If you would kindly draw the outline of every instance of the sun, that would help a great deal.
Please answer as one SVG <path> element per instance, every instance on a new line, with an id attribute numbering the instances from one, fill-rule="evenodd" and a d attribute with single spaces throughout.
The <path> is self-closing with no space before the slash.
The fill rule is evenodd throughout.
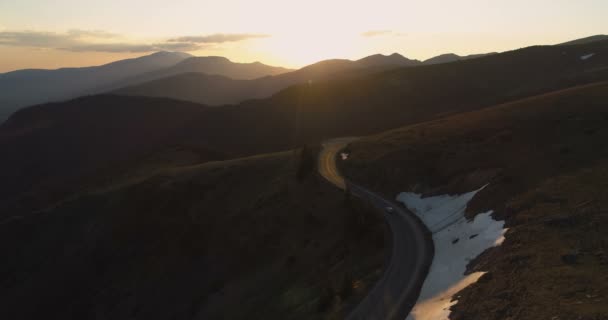
<path id="1" fill-rule="evenodd" d="M 308 24 L 294 30 L 293 28 L 287 32 L 277 32 L 267 39 L 261 39 L 256 41 L 249 46 L 254 50 L 263 52 L 273 60 L 288 66 L 299 67 L 327 59 L 350 57 L 363 49 L 360 37 L 356 32 L 342 32 L 341 30 L 329 29 L 323 26 L 311 24 Z"/>

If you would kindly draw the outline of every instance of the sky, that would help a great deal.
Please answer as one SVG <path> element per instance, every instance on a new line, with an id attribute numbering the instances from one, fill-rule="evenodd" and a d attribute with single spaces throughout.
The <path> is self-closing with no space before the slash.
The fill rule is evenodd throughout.
<path id="1" fill-rule="evenodd" d="M 389 54 L 397 52 L 409 58 L 422 60 L 444 53 L 468 54 L 505 51 L 538 44 L 554 44 L 591 35 L 608 33 L 608 0 L 477 0 L 441 1 L 377 0 L 373 1 L 311 0 L 302 1 L 282 0 L 171 0 L 17 0 L 0 0 L 0 73 L 25 68 L 50 68 L 97 65 L 121 59 L 140 56 L 161 50 L 188 52 L 197 56 L 218 55 L 240 62 L 260 61 L 267 64 L 291 67 L 299 67 L 329 58 L 355 59 L 377 53 Z"/>

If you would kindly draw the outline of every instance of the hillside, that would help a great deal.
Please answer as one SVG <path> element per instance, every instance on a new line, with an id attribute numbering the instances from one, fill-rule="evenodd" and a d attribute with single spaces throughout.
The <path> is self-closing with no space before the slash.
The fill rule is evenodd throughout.
<path id="1" fill-rule="evenodd" d="M 51 194 L 63 194 L 65 188 L 78 189 L 80 185 L 79 177 L 88 176 L 100 169 L 135 160 L 154 152 L 162 150 L 167 146 L 174 146 L 176 141 L 176 131 L 190 123 L 195 115 L 202 114 L 204 106 L 161 99 L 146 99 L 137 101 L 112 97 L 100 97 L 82 98 L 66 103 L 49 104 L 20 110 L 0 127 L 0 144 L 4 152 L 1 161 L 12 170 L 3 170 L 0 175 L 3 181 L 12 183 L 2 183 L 0 189 L 3 194 L 2 199 L 17 203 L 24 202 L 24 211 L 29 212 L 27 204 L 35 201 L 38 196 L 43 198 L 39 200 L 45 203 L 47 189 Z M 222 154 L 199 146 L 200 161 L 223 159 Z M 27 190 L 29 196 L 34 198 L 27 201 L 22 201 L 16 196 Z M 8 213 L 0 200 L 0 213 Z"/>
<path id="2" fill-rule="evenodd" d="M 126 175 L 105 175 L 105 182 L 93 188 L 82 189 L 70 199 L 32 215 L 0 222 L 0 255 L 5 258 L 0 268 L 0 309 L 4 318 L 17 319 L 49 318 L 54 319 L 227 319 L 342 319 L 381 275 L 385 255 L 384 223 L 381 216 L 366 209 L 364 204 L 346 202 L 339 190 L 321 180 L 311 171 L 301 180 L 297 179 L 297 169 L 302 158 L 297 151 L 229 161 L 202 164 L 197 160 L 186 161 L 181 165 L 155 162 L 153 171 L 140 167 Z M 176 159 L 173 154 L 163 154 L 166 159 Z"/>
<path id="3" fill-rule="evenodd" d="M 189 54 L 174 52 L 159 52 L 147 56 L 119 61 L 100 66 L 79 68 L 66 68 L 54 70 L 21 70 L 0 74 L 0 122 L 4 121 L 9 114 L 22 107 L 51 101 L 55 101 L 73 98 L 93 91 L 97 88 L 143 73 L 171 66 L 189 57 Z"/>
<path id="4" fill-rule="evenodd" d="M 187 101 L 191 101 L 213 106 L 220 106 L 226 104 L 236 104 L 244 100 L 267 97 L 272 91 L 263 80 L 255 80 L 251 81 L 243 80 L 236 80 L 222 76 L 216 75 L 208 75 L 204 73 L 194 73 L 188 72 L 128 87 L 114 91 L 113 93 L 118 95 L 150 97 L 161 97 Z"/>
<path id="5" fill-rule="evenodd" d="M 422 63 L 425 65 L 429 65 L 454 62 L 465 60 L 479 58 L 484 57 L 489 55 L 498 54 L 494 52 L 493 53 L 481 54 L 476 54 L 464 56 L 460 56 L 452 53 L 444 54 L 437 56 L 431 58 L 423 61 Z"/>
<path id="6" fill-rule="evenodd" d="M 488 184 L 473 200 L 467 209 L 469 219 L 473 213 L 494 210 L 494 216 L 505 220 L 508 230 L 504 244 L 485 253 L 468 266 L 469 271 L 490 271 L 477 282 L 458 294 L 458 302 L 452 309 L 451 319 L 550 319 L 557 315 L 562 319 L 600 319 L 608 313 L 603 297 L 608 293 L 608 267 L 605 251 L 607 236 L 603 231 L 608 224 L 606 213 L 608 158 L 608 84 L 604 82 L 555 92 L 489 108 L 401 128 L 365 138 L 350 145 L 349 159 L 341 164 L 346 176 L 394 198 L 401 191 L 421 193 L 426 196 L 442 194 L 461 194 Z"/>
<path id="7" fill-rule="evenodd" d="M 568 45 L 572 45 L 585 44 L 599 41 L 603 41 L 608 40 L 608 35 L 594 35 L 596 36 L 592 36 L 565 42 L 557 45 L 563 45 L 561 46 Z"/>
<path id="8" fill-rule="evenodd" d="M 0 160 L 0 209 L 10 200 L 10 208 L 19 203 L 26 206 L 34 202 L 31 198 L 59 196 L 59 191 L 74 185 L 70 180 L 90 174 L 103 167 L 113 166 L 171 147 L 185 145 L 202 150 L 204 159 L 223 159 L 291 149 L 305 143 L 314 143 L 332 137 L 365 135 L 462 112 L 474 110 L 548 91 L 608 78 L 608 47 L 604 41 L 591 44 L 566 47 L 534 47 L 456 63 L 406 68 L 369 75 L 345 77 L 335 81 L 317 82 L 291 87 L 270 98 L 221 108 L 208 108 L 197 104 L 164 99 L 111 96 L 92 96 L 64 103 L 43 105 L 21 110 L 0 127 L 0 146 L 5 154 Z M 584 61 L 579 57 L 592 52 L 597 54 Z M 22 200 L 16 200 L 27 191 L 31 194 Z"/>
<path id="9" fill-rule="evenodd" d="M 213 76 L 215 73 L 195 68 L 170 68 L 171 72 L 159 72 L 152 74 L 159 79 L 123 88 L 113 91 L 115 94 L 135 96 L 163 97 L 196 102 L 209 105 L 237 104 L 246 100 L 267 98 L 280 91 L 293 85 L 302 84 L 310 82 L 323 82 L 343 78 L 366 75 L 385 70 L 402 67 L 420 65 L 419 61 L 408 59 L 396 53 L 388 56 L 378 54 L 354 61 L 342 59 L 326 60 L 307 66 L 295 71 L 281 73 L 269 74 L 275 76 L 259 77 L 248 81 L 244 78 L 224 73 L 218 73 L 223 76 Z M 178 65 L 187 65 L 194 59 L 188 59 Z M 200 70 L 198 74 L 186 70 Z M 162 77 L 170 74 L 176 74 L 168 77 Z M 143 82 L 139 78 L 136 82 Z M 181 72 L 173 72 L 178 69 Z"/>

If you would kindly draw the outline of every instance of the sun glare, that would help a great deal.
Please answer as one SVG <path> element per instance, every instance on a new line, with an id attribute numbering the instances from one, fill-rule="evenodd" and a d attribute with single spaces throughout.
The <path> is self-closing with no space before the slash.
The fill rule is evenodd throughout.
<path id="1" fill-rule="evenodd" d="M 308 25 L 305 30 L 301 30 L 295 35 L 278 35 L 258 43 L 256 48 L 262 51 L 272 53 L 274 59 L 283 61 L 285 65 L 296 66 L 301 66 L 327 59 L 346 57 L 351 56 L 353 52 L 361 51 L 360 45 L 355 37 L 344 35 L 337 35 L 331 32 L 324 32 L 313 25 Z"/>

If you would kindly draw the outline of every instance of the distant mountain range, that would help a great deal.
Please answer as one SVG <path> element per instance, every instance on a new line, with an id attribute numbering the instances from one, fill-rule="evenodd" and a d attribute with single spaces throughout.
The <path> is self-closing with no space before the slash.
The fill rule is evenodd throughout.
<path id="1" fill-rule="evenodd" d="M 461 57 L 454 55 L 445 55 L 425 61 L 413 60 L 396 53 L 389 55 L 376 54 L 354 61 L 343 59 L 325 60 L 294 71 L 290 69 L 265 65 L 259 62 L 249 63 L 235 63 L 223 57 L 194 57 L 188 54 L 175 52 L 159 52 L 147 56 L 119 61 L 101 66 L 80 68 L 66 68 L 54 70 L 20 70 L 0 75 L 0 122 L 20 108 L 41 103 L 66 100 L 80 96 L 109 92 L 114 92 L 118 94 L 157 97 L 166 97 L 214 105 L 234 104 L 245 100 L 266 98 L 289 86 L 310 81 L 323 81 L 356 74 L 361 75 L 394 68 L 416 66 L 434 63 L 445 63 L 474 57 L 475 56 Z"/>
<path id="2" fill-rule="evenodd" d="M 495 53 L 460 56 L 452 53 L 440 55 L 423 61 L 409 59 L 397 53 L 386 55 L 376 54 L 354 61 L 342 59 L 326 60 L 294 71 L 286 68 L 269 66 L 258 62 L 250 63 L 236 63 L 222 57 L 194 57 L 188 54 L 175 52 L 159 52 L 147 56 L 119 61 L 101 66 L 80 68 L 66 68 L 54 70 L 41 70 L 29 69 L 0 74 L 0 123 L 12 113 L 22 107 L 48 102 L 68 100 L 79 96 L 110 92 L 123 95 L 138 96 L 163 97 L 191 101 L 213 106 L 238 103 L 246 100 L 266 98 L 292 85 L 333 80 L 357 75 L 361 76 L 390 69 L 456 62 L 489 56 Z M 608 38 L 603 34 L 564 43 L 560 45 L 584 44 Z"/>
<path id="3" fill-rule="evenodd" d="M 377 54 L 366 57 L 356 61 L 356 64 L 361 67 L 389 66 L 395 66 L 400 67 L 420 65 L 421 64 L 419 60 L 412 60 L 405 57 L 397 53 L 394 53 L 388 56 L 380 54 Z"/>
<path id="4" fill-rule="evenodd" d="M 354 61 L 342 59 L 326 60 L 305 67 L 298 70 L 277 75 L 250 80 L 240 80 L 222 76 L 191 72 L 178 74 L 173 76 L 119 89 L 113 92 L 122 95 L 156 97 L 163 97 L 196 102 L 213 106 L 238 103 L 246 100 L 266 98 L 290 86 L 305 83 L 313 83 L 357 75 L 362 75 L 400 67 L 415 66 L 422 64 L 416 60 L 410 60 L 396 53 L 388 56 L 378 54 Z"/>
<path id="5" fill-rule="evenodd" d="M 12 112 L 21 107 L 46 102 L 73 98 L 93 91 L 97 88 L 139 74 L 171 66 L 192 56 L 184 53 L 170 52 L 159 52 L 147 56 L 119 61 L 100 66 L 79 68 L 65 68 L 53 70 L 33 69 L 21 70 L 0 74 L 0 115 Z"/>
<path id="6" fill-rule="evenodd" d="M 19 108 L 40 103 L 65 100 L 84 95 L 100 93 L 135 84 L 186 72 L 202 72 L 212 75 L 216 74 L 238 79 L 250 79 L 282 73 L 290 70 L 284 68 L 268 66 L 260 63 L 234 63 L 225 58 L 219 57 L 194 57 L 186 53 L 172 52 L 159 52 L 150 55 L 132 59 L 123 60 L 101 66 L 80 68 L 67 68 L 52 70 L 29 69 L 0 74 L 0 121 Z"/>
<path id="7" fill-rule="evenodd" d="M 239 80 L 247 80 L 254 79 L 266 76 L 272 76 L 288 72 L 294 70 L 281 67 L 275 67 L 266 65 L 259 62 L 249 63 L 235 63 L 224 57 L 213 56 L 209 57 L 191 57 L 169 68 L 159 71 L 163 76 L 191 72 L 196 72 L 205 73 L 209 75 L 219 75 Z"/>
<path id="8" fill-rule="evenodd" d="M 246 100 L 266 98 L 284 89 L 293 85 L 311 82 L 327 81 L 355 75 L 365 75 L 390 69 L 446 63 L 484 57 L 495 53 L 460 56 L 453 54 L 445 54 L 423 61 L 409 59 L 397 53 L 389 55 L 376 54 L 355 61 L 343 59 L 326 60 L 305 67 L 295 71 L 284 73 L 271 77 L 267 77 L 244 81 L 227 77 L 209 75 L 201 72 L 173 73 L 176 75 L 147 82 L 140 81 L 139 85 L 127 86 L 112 92 L 120 95 L 158 97 L 164 97 L 195 102 L 215 106 L 238 103 Z M 179 64 L 185 64 L 189 59 Z M 188 70 L 186 67 L 179 70 Z"/>

